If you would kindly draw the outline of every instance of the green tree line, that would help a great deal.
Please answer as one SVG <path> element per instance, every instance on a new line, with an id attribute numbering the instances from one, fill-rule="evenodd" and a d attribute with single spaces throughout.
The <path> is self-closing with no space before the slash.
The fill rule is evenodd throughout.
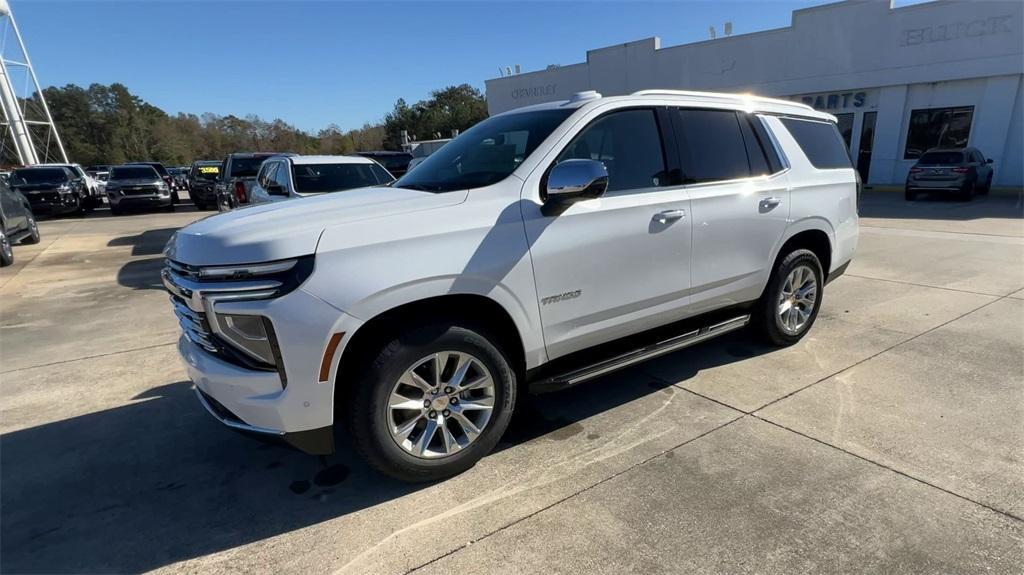
<path id="1" fill-rule="evenodd" d="M 43 91 L 70 160 L 83 164 L 116 164 L 128 161 L 159 161 L 169 165 L 186 165 L 198 159 L 219 159 L 233 151 L 276 151 L 306 154 L 347 154 L 360 151 L 401 149 L 401 134 L 404 130 L 412 139 L 430 139 L 450 136 L 453 130 L 463 131 L 487 116 L 485 99 L 480 91 L 467 84 L 452 86 L 431 93 L 429 98 L 411 105 L 400 99 L 380 123 L 368 123 L 359 129 L 343 130 L 333 123 L 313 135 L 280 119 L 266 120 L 254 115 L 244 116 L 182 113 L 171 115 L 133 94 L 123 84 L 116 83 L 109 85 L 93 84 L 86 88 L 71 84 L 61 87 L 49 87 Z"/>

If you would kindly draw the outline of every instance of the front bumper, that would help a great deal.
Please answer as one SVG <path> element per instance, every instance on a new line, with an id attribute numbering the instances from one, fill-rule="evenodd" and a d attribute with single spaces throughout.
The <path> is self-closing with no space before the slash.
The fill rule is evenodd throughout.
<path id="1" fill-rule="evenodd" d="M 66 194 L 55 200 L 39 200 L 33 201 L 33 197 L 29 197 L 29 203 L 34 214 L 52 214 L 54 215 L 67 213 L 75 211 L 79 208 L 79 200 L 73 195 Z"/>
<path id="2" fill-rule="evenodd" d="M 169 195 L 166 196 L 160 195 L 129 196 L 112 193 L 108 195 L 108 201 L 111 206 L 121 208 L 125 208 L 166 207 L 172 205 L 172 197 Z"/>
<path id="3" fill-rule="evenodd" d="M 299 288 L 274 299 L 233 301 L 217 300 L 215 292 L 190 291 L 208 313 L 250 314 L 263 316 L 272 322 L 280 352 L 279 370 L 260 369 L 238 363 L 214 351 L 219 340 L 209 347 L 208 338 L 216 338 L 216 334 L 190 338 L 183 334 L 178 343 L 178 350 L 190 378 L 206 400 L 203 405 L 221 422 L 232 429 L 266 439 L 279 439 L 308 453 L 323 454 L 333 452 L 334 396 L 338 365 L 344 346 L 339 346 L 330 359 L 330 377 L 320 378 L 320 369 L 332 335 L 339 332 L 353 333 L 361 322 Z M 183 330 L 193 329 L 192 323 L 181 319 Z"/>

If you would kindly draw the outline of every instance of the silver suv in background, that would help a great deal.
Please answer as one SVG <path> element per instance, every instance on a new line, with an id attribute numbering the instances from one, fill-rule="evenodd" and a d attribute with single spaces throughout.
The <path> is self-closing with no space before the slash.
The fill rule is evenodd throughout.
<path id="1" fill-rule="evenodd" d="M 395 177 L 372 159 L 359 156 L 318 156 L 280 156 L 269 158 L 263 162 L 251 192 L 251 203 L 263 203 L 343 191 L 353 189 L 385 185 L 394 181 Z"/>
<path id="2" fill-rule="evenodd" d="M 905 199 L 912 202 L 920 192 L 934 192 L 953 195 L 959 200 L 970 201 L 974 194 L 987 194 L 991 187 L 993 176 L 992 159 L 987 159 L 977 148 L 970 147 L 959 149 L 930 149 L 923 154 L 909 171 L 905 187 Z"/>
<path id="3" fill-rule="evenodd" d="M 129 209 L 150 208 L 160 208 L 173 211 L 174 203 L 170 186 L 154 167 L 146 164 L 130 164 L 112 167 L 106 187 L 106 193 L 112 215 L 120 215 Z"/>

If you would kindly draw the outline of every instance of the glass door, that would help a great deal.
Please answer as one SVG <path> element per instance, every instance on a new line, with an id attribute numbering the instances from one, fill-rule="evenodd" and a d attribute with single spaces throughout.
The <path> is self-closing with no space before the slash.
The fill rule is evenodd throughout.
<path id="1" fill-rule="evenodd" d="M 868 178 L 874 138 L 877 112 L 865 112 L 863 119 L 860 137 L 857 161 L 857 169 L 864 184 L 868 184 Z"/>

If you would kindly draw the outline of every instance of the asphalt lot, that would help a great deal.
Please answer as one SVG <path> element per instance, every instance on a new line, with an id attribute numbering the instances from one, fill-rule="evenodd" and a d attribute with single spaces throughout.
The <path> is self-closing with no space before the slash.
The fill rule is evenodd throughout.
<path id="1" fill-rule="evenodd" d="M 373 475 L 347 448 L 325 461 L 252 441 L 221 428 L 195 403 L 174 348 L 178 329 L 158 280 L 161 248 L 173 230 L 203 215 L 192 210 L 111 218 L 107 213 L 42 222 L 40 245 L 15 247 L 16 265 L 0 271 L 0 572 L 116 572 L 453 573 L 801 573 L 805 572 L 1022 573 L 1024 566 L 1024 208 L 1016 196 L 990 196 L 968 204 L 939 201 L 904 202 L 900 194 L 866 195 L 860 249 L 847 275 L 828 286 L 819 322 L 799 345 L 783 350 L 763 348 L 744 333 L 734 334 L 575 389 L 531 399 L 496 453 L 462 476 L 429 486 L 409 486 Z"/>

